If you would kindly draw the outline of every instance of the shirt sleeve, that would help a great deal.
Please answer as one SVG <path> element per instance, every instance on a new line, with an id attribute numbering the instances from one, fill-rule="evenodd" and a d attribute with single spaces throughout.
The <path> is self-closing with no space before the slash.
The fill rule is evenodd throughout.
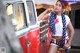
<path id="1" fill-rule="evenodd" d="M 65 15 L 66 21 L 66 25 L 68 25 L 70 21 L 70 20 L 69 16 Z"/>
<path id="2" fill-rule="evenodd" d="M 49 17 L 51 13 L 48 13 Z"/>

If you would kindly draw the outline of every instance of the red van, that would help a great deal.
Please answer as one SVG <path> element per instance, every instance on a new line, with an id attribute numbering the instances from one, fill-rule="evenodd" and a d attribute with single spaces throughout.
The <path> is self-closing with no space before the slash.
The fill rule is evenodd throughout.
<path id="1" fill-rule="evenodd" d="M 37 16 L 35 6 L 35 4 L 33 0 L 12 0 L 14 1 L 10 0 L 5 0 L 3 1 L 5 6 L 6 6 L 6 10 L 8 15 L 11 20 L 14 27 L 14 28 L 16 35 L 16 36 L 19 40 L 21 45 L 24 52 L 25 53 L 47 53 L 48 52 L 49 44 L 49 39 L 50 37 L 48 35 L 48 22 L 46 21 L 39 21 L 37 20 Z"/>

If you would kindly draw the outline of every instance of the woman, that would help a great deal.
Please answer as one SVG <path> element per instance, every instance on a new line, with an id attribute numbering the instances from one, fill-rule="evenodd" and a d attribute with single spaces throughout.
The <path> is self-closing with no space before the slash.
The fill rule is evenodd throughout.
<path id="1" fill-rule="evenodd" d="M 50 42 L 50 44 L 49 53 L 56 53 L 58 48 L 59 47 L 64 48 L 66 52 L 66 53 L 70 53 L 68 51 L 68 49 L 70 46 L 72 39 L 74 35 L 74 30 L 72 25 L 68 16 L 63 13 L 64 10 L 68 9 L 68 5 L 69 6 L 67 1 L 59 0 L 56 2 L 55 8 L 53 9 L 48 9 L 46 10 L 38 16 L 38 20 L 49 20 L 49 27 L 52 34 L 51 33 L 52 38 Z M 70 34 L 67 34 L 67 28 L 69 30 Z M 70 36 L 68 40 L 68 35 L 70 35 Z"/>

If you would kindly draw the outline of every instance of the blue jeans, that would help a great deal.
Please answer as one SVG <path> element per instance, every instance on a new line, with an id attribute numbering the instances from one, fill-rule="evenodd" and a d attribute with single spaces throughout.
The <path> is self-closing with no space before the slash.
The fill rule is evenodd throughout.
<path id="1" fill-rule="evenodd" d="M 70 49 L 66 49 L 65 51 L 66 53 L 70 53 Z"/>

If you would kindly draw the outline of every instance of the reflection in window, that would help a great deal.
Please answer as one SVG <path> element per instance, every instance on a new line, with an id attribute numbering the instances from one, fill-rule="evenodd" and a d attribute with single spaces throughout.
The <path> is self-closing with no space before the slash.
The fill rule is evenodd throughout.
<path id="1" fill-rule="evenodd" d="M 30 25 L 34 25 L 36 22 L 36 18 L 34 8 L 33 3 L 29 1 L 27 1 L 28 11 L 29 15 Z"/>
<path id="2" fill-rule="evenodd" d="M 24 6 L 22 3 L 16 3 L 18 4 L 8 5 L 7 8 L 7 13 L 10 17 L 12 20 L 13 25 L 14 25 L 16 30 L 19 30 L 25 28 L 27 26 L 26 21 L 25 13 L 24 9 L 25 11 Z M 11 14 L 10 12 L 11 10 Z"/>

